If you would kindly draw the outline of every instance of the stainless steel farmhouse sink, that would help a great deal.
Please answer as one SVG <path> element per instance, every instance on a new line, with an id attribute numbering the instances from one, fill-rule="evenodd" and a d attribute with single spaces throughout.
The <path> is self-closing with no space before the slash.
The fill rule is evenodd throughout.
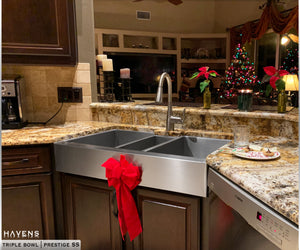
<path id="1" fill-rule="evenodd" d="M 207 155 L 229 142 L 229 140 L 207 138 L 187 136 L 181 137 L 159 136 L 149 132 L 130 131 L 120 130 L 111 130 L 78 138 L 57 142 L 54 145 L 56 170 L 62 172 L 106 180 L 105 173 L 105 168 L 100 166 L 109 158 L 112 157 L 119 160 L 121 154 L 125 155 L 127 160 L 132 162 L 136 165 L 142 167 L 143 171 L 141 186 L 176 192 L 205 197 L 207 184 L 207 169 L 205 159 Z"/>

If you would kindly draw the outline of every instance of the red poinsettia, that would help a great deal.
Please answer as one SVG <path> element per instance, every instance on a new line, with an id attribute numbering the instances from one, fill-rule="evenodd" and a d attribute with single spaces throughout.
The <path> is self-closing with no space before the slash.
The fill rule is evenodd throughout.
<path id="1" fill-rule="evenodd" d="M 199 78 L 199 77 L 204 75 L 204 76 L 207 80 L 209 76 L 213 76 L 216 77 L 214 76 L 219 75 L 216 71 L 212 70 L 208 71 L 209 67 L 205 66 L 207 67 L 203 67 L 199 68 L 199 72 L 194 73 L 192 77 L 193 78 Z"/>
<path id="2" fill-rule="evenodd" d="M 263 68 L 265 72 L 268 76 L 271 76 L 270 80 L 270 84 L 273 89 L 275 89 L 279 87 L 275 83 L 282 78 L 279 78 L 285 75 L 289 74 L 289 72 L 285 70 L 275 70 L 277 69 L 273 66 L 268 66 Z"/>
<path id="3" fill-rule="evenodd" d="M 200 83 L 200 88 L 201 92 L 203 92 L 205 88 L 209 85 L 210 80 L 207 78 L 210 76 L 217 77 L 215 76 L 219 75 L 216 71 L 212 70 L 208 71 L 209 67 L 206 66 L 204 67 L 199 68 L 199 72 L 195 72 L 190 79 L 197 78 L 201 77 L 199 76 L 203 76 L 207 79 Z"/>

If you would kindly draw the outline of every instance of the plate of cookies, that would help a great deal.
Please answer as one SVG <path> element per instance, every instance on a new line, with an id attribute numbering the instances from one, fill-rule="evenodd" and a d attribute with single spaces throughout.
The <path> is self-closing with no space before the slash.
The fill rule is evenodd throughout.
<path id="1" fill-rule="evenodd" d="M 235 148 L 232 152 L 234 155 L 242 158 L 254 160 L 271 160 L 276 159 L 280 157 L 280 153 L 278 152 L 276 147 L 272 148 L 266 148 L 255 145 L 249 145 L 245 147 L 243 147 Z"/>

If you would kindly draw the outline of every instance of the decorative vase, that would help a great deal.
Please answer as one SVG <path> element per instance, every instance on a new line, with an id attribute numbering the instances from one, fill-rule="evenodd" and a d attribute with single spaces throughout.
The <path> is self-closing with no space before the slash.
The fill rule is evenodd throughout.
<path id="1" fill-rule="evenodd" d="M 204 93 L 203 94 L 203 104 L 205 109 L 210 109 L 211 105 L 211 93 L 209 89 L 209 87 L 208 85 L 205 89 Z"/>
<path id="2" fill-rule="evenodd" d="M 253 94 L 253 90 L 247 89 L 242 89 L 238 91 L 238 107 L 239 111 L 252 111 Z"/>
<path id="3" fill-rule="evenodd" d="M 278 113 L 285 113 L 286 111 L 287 96 L 284 89 L 280 91 L 278 95 Z"/>

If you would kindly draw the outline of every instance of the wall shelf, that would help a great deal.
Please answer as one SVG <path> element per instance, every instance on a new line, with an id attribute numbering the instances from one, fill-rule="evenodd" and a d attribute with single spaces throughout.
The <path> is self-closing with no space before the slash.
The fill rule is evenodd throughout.
<path id="1" fill-rule="evenodd" d="M 207 66 L 223 75 L 229 64 L 229 34 L 227 33 L 184 34 L 170 33 L 148 32 L 122 30 L 100 29 L 95 29 L 95 34 L 96 54 L 102 54 L 106 52 L 134 53 L 149 54 L 167 54 L 176 55 L 177 61 L 177 94 L 180 88 L 182 80 L 182 75 L 188 75 L 196 69 L 203 66 Z M 154 97 L 156 94 L 149 94 Z"/>

